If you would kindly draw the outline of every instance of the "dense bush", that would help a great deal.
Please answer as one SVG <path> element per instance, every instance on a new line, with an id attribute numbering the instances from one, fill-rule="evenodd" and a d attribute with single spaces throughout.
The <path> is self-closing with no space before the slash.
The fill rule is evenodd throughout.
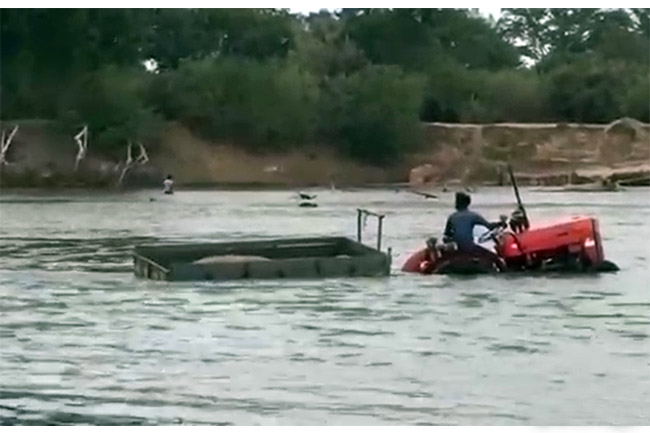
<path id="1" fill-rule="evenodd" d="M 465 111 L 465 117 L 461 120 L 469 122 L 541 122 L 547 120 L 549 116 L 547 102 L 546 81 L 531 71 L 518 69 L 519 70 L 503 70 L 493 73 L 483 73 L 476 79 L 477 85 L 474 102 L 475 106 L 469 105 Z"/>
<path id="2" fill-rule="evenodd" d="M 312 140 L 315 121 L 315 108 L 318 97 L 318 87 L 313 77 L 299 68 L 296 64 L 285 62 L 262 62 L 249 59 L 228 58 L 224 59 L 207 59 L 183 62 L 179 68 L 159 78 L 160 87 L 155 98 L 167 117 L 181 121 L 207 137 L 238 140 L 256 149 L 282 149 L 292 145 L 303 144 Z"/>
<path id="3" fill-rule="evenodd" d="M 82 77 L 59 98 L 58 117 L 65 125 L 76 128 L 84 124 L 90 125 L 93 139 L 93 147 L 108 152 L 121 154 L 129 141 L 141 141 L 145 143 L 155 141 L 161 129 L 161 118 L 154 111 L 152 107 L 146 105 L 146 97 L 153 75 L 143 74 L 138 70 L 109 66 L 87 74 Z"/>
<path id="4" fill-rule="evenodd" d="M 338 144 L 339 149 L 348 155 L 374 163 L 385 164 L 396 160 L 404 153 L 416 147 L 420 139 L 419 123 L 417 116 L 422 97 L 422 83 L 418 77 L 405 74 L 399 67 L 372 66 L 350 75 L 341 75 L 332 79 L 324 86 L 319 113 L 319 134 Z"/>
<path id="5" fill-rule="evenodd" d="M 650 123 L 650 72 L 645 74 L 640 74 L 633 81 L 627 90 L 623 102 L 623 112 L 628 116 L 645 122 Z"/>

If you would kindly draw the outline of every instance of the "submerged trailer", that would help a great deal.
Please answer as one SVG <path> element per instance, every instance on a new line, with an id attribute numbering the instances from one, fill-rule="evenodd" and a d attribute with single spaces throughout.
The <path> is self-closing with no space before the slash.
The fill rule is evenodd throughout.
<path id="1" fill-rule="evenodd" d="M 136 246 L 134 252 L 134 272 L 137 277 L 168 281 L 209 280 L 304 278 L 306 279 L 342 277 L 379 277 L 389 275 L 391 263 L 390 249 L 385 253 L 381 251 L 381 230 L 384 216 L 362 209 L 357 210 L 357 241 L 342 237 L 326 237 L 283 239 L 237 242 L 148 245 Z M 362 220 L 369 215 L 376 216 L 378 220 L 377 249 L 361 244 Z"/>

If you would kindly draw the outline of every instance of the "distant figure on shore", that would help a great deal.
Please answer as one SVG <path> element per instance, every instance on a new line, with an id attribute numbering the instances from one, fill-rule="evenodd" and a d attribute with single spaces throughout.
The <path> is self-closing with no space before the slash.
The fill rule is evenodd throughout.
<path id="1" fill-rule="evenodd" d="M 163 183 L 164 187 L 163 192 L 165 194 L 172 194 L 174 193 L 173 188 L 174 183 L 173 178 L 171 174 L 169 174 L 165 179 Z"/>

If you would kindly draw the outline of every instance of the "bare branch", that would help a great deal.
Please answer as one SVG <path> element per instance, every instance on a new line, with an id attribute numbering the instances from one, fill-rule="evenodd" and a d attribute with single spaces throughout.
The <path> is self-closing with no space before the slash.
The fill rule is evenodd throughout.
<path id="1" fill-rule="evenodd" d="M 140 155 L 135 159 L 133 159 L 132 154 L 132 143 L 130 140 L 127 147 L 127 155 L 124 166 L 121 172 L 120 176 L 118 180 L 118 187 L 122 184 L 124 178 L 127 172 L 136 164 L 145 165 L 149 160 L 145 147 L 138 141 L 138 145 L 140 149 Z"/>
<path id="2" fill-rule="evenodd" d="M 86 124 L 78 134 L 73 137 L 77 143 L 79 148 L 75 161 L 75 166 L 74 170 L 77 171 L 80 163 L 85 157 L 87 151 L 88 139 L 88 127 Z"/>
<path id="3" fill-rule="evenodd" d="M 127 153 L 127 157 L 125 161 L 126 165 L 126 166 L 130 166 L 133 162 L 132 153 L 132 145 L 131 141 L 128 142 Z"/>
<path id="4" fill-rule="evenodd" d="M 11 143 L 19 128 L 19 126 L 15 125 L 12 131 L 9 136 L 5 139 L 6 134 L 4 130 L 2 132 L 2 140 L 0 143 L 0 165 L 7 165 L 10 163 L 6 159 L 6 154 L 11 144 Z"/>
<path id="5" fill-rule="evenodd" d="M 140 150 L 140 154 L 138 157 L 136 161 L 137 161 L 142 165 L 146 164 L 149 160 L 145 147 L 143 146 L 141 142 L 138 142 L 138 143 Z"/>

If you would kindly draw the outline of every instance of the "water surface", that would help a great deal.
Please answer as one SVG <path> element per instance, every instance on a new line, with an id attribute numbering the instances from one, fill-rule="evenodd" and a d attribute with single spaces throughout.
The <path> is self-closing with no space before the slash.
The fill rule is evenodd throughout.
<path id="1" fill-rule="evenodd" d="M 154 190 L 123 194 L 89 193 L 34 195 L 0 194 L 0 424 L 369 424 L 605 424 L 622 425 L 650 423 L 650 197 L 647 188 L 618 193 L 551 193 L 522 191 L 533 221 L 584 212 L 599 217 L 606 255 L 621 266 L 620 273 L 587 276 L 493 277 L 409 276 L 398 271 L 410 251 L 420 248 L 427 236 L 439 234 L 454 199 L 445 193 L 438 202 L 396 191 L 317 191 L 319 208 L 299 208 L 290 191 L 255 192 L 189 191 L 167 197 Z M 336 235 L 354 236 L 356 207 L 386 212 L 384 245 L 393 247 L 393 274 L 390 278 L 321 280 L 170 283 L 136 280 L 131 272 L 133 245 L 158 241 L 221 241 L 289 236 Z M 492 219 L 513 209 L 513 196 L 509 189 L 483 189 L 474 195 L 474 207 Z M 374 243 L 375 224 L 368 219 L 365 238 Z"/>

